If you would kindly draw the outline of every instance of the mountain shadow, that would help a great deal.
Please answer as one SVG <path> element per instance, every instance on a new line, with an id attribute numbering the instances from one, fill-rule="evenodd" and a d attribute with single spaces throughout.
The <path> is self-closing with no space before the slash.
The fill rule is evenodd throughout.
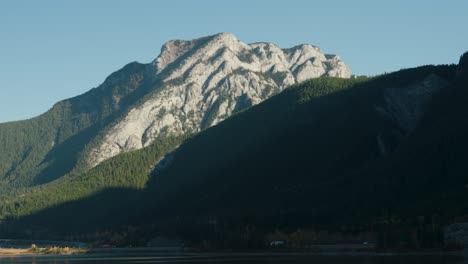
<path id="1" fill-rule="evenodd" d="M 94 196 L 54 207 L 10 222 L 10 226 L 41 226 L 42 233 L 68 235 L 132 226 L 149 236 L 164 236 L 178 238 L 200 244 L 223 245 L 263 245 L 271 233 L 280 232 L 287 234 L 307 230 L 349 234 L 363 232 L 373 232 L 382 247 L 434 247 L 443 245 L 441 235 L 446 225 L 468 214 L 468 196 L 464 174 L 468 168 L 468 140 L 465 136 L 468 132 L 468 84 L 466 75 L 455 66 L 425 66 L 375 77 L 346 80 L 333 78 L 313 80 L 290 88 L 266 101 L 201 132 L 181 145 L 165 162 L 161 168 L 154 170 L 145 189 L 136 192 L 125 190 L 108 190 Z M 138 151 L 132 154 L 144 158 L 143 152 Z M 121 175 L 131 175 L 131 171 L 124 171 Z"/>
<path id="2" fill-rule="evenodd" d="M 82 233 L 87 234 L 93 234 L 96 232 L 115 229 L 129 223 L 131 218 L 137 213 L 131 210 L 137 208 L 135 205 L 141 203 L 141 191 L 129 188 L 109 188 L 82 199 L 68 202 L 49 208 L 25 217 L 17 218 L 7 218 L 0 226 L 0 234 L 4 237 L 24 239 L 61 239 Z"/>

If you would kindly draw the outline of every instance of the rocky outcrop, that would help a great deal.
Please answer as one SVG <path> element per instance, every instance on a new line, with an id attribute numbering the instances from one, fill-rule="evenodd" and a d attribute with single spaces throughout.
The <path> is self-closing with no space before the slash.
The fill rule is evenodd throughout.
<path id="1" fill-rule="evenodd" d="M 395 144 L 408 135 L 415 129 L 420 120 L 424 115 L 429 107 L 429 104 L 434 94 L 449 84 L 448 81 L 434 74 L 430 74 L 421 81 L 405 87 L 390 87 L 384 90 L 384 104 L 376 107 L 376 109 L 383 117 L 391 122 L 394 128 L 392 131 L 383 131 L 377 138 L 378 147 L 381 155 L 385 155 L 391 150 L 395 148 Z"/>
<path id="2" fill-rule="evenodd" d="M 150 145 L 156 138 L 166 136 L 198 131 L 216 124 L 238 111 L 259 103 L 291 85 L 308 79 L 328 76 L 333 77 L 349 78 L 352 74 L 346 64 L 337 55 L 326 55 L 317 47 L 305 44 L 288 49 L 282 49 L 271 43 L 260 43 L 246 44 L 239 41 L 233 34 L 221 33 L 216 35 L 188 41 L 176 40 L 170 41 L 163 45 L 161 53 L 149 67 L 153 76 L 161 85 L 150 97 L 138 106 L 130 110 L 123 118 L 107 131 L 102 140 L 90 153 L 88 161 L 91 167 L 122 152 L 141 148 Z"/>
<path id="3" fill-rule="evenodd" d="M 409 134 L 415 127 L 422 116 L 423 116 L 434 93 L 438 91 L 443 87 L 448 85 L 448 81 L 445 80 L 434 74 L 431 74 L 425 78 L 422 82 L 414 84 L 408 87 L 393 87 L 385 90 L 385 106 L 381 110 L 386 116 L 394 121 L 400 129 L 404 135 Z"/>

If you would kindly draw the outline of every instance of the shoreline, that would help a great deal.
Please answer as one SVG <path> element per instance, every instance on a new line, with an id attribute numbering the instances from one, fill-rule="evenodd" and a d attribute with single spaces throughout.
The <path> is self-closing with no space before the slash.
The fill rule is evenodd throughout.
<path id="1" fill-rule="evenodd" d="M 66 249 L 60 248 L 39 248 L 35 249 L 29 248 L 23 249 L 25 248 L 0 248 L 0 257 L 7 256 L 21 256 L 56 255 L 70 255 L 90 253 L 90 249 L 84 249 L 70 248 Z"/>
<path id="2" fill-rule="evenodd" d="M 269 255 L 286 256 L 323 256 L 338 257 L 343 256 L 354 257 L 365 256 L 372 257 L 415 256 L 440 256 L 463 257 L 465 256 L 464 251 L 392 251 L 377 252 L 375 251 L 343 251 L 331 252 L 295 251 L 224 251 L 174 250 L 161 250 L 161 248 L 146 247 L 128 248 L 90 248 L 86 249 L 72 248 L 56 248 L 39 248 L 35 249 L 29 248 L 0 248 L 0 257 L 11 256 L 42 256 L 47 255 L 64 256 L 69 255 L 110 253 L 127 252 L 140 253 L 144 254 L 145 252 L 158 253 L 170 255 L 175 253 L 183 255 L 228 256 L 265 256 Z"/>
<path id="3" fill-rule="evenodd" d="M 0 256 L 8 256 L 25 255 L 34 255 L 33 252 L 29 249 L 23 249 L 5 248 L 0 248 Z"/>

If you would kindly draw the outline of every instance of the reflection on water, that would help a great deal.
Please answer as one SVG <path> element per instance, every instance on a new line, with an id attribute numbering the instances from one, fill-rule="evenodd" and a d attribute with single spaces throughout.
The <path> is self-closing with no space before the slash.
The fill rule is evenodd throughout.
<path id="1" fill-rule="evenodd" d="M 11 264 L 15 263 L 34 264 L 122 264 L 179 263 L 207 263 L 214 264 L 218 263 L 229 264 L 345 264 L 447 264 L 468 264 L 468 260 L 464 260 L 459 257 L 452 257 L 432 255 L 420 256 L 319 256 L 315 255 L 283 254 L 177 254 L 169 254 L 151 251 L 131 250 L 115 250 L 111 252 L 103 252 L 85 255 L 65 256 L 36 256 L 0 257 L 0 264 Z"/>

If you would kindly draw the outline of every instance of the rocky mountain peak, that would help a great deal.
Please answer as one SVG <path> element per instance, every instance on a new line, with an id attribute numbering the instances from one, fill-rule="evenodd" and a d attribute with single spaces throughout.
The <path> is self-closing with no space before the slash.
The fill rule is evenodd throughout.
<path id="1" fill-rule="evenodd" d="M 232 49 L 234 49 L 236 45 L 239 42 L 235 36 L 229 33 L 220 33 L 215 35 L 191 40 L 172 40 L 167 42 L 162 46 L 160 55 L 157 57 L 153 63 L 156 64 L 157 69 L 157 73 L 159 73 L 175 61 L 182 58 L 187 55 L 192 51 L 202 48 L 202 46 L 205 46 L 205 49 L 201 49 L 202 52 L 207 52 L 206 48 L 211 49 L 218 49 L 221 47 L 226 47 Z"/>
<path id="2" fill-rule="evenodd" d="M 308 79 L 322 77 L 335 77 L 348 78 L 352 75 L 348 67 L 338 56 L 324 54 L 320 48 L 305 43 L 288 49 L 283 49 L 271 43 L 260 42 L 249 44 L 243 43 L 230 33 L 220 33 L 215 35 L 191 40 L 171 40 L 162 46 L 160 55 L 153 61 L 153 75 L 162 82 L 162 87 L 156 90 L 150 99 L 130 110 L 124 118 L 108 131 L 100 145 L 91 151 L 89 162 L 90 166 L 94 166 L 104 160 L 116 155 L 121 152 L 145 147 L 159 137 L 199 131 L 220 122 L 234 113 L 260 102 L 281 91 L 288 86 Z"/>

